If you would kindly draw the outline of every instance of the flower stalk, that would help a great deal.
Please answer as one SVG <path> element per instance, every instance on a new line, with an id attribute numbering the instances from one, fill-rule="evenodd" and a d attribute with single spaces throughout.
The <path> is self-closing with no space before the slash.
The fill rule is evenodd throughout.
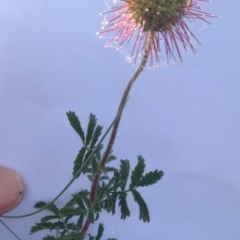
<path id="1" fill-rule="evenodd" d="M 106 163 L 111 153 L 117 133 L 121 117 L 121 113 L 118 118 L 114 124 L 113 127 L 108 144 L 101 160 L 100 165 L 98 169 L 98 171 L 94 177 L 91 188 L 90 193 L 90 202 L 93 206 L 95 201 L 99 181 L 102 171 L 102 170 Z M 129 96 L 130 91 L 134 83 L 139 76 L 142 72 L 145 67 L 152 47 L 151 42 L 152 34 L 155 34 L 152 30 L 148 37 L 147 41 L 146 48 L 142 57 L 142 60 L 138 68 L 132 77 L 129 81 L 126 87 L 121 100 L 118 108 L 118 112 L 120 111 L 126 102 Z M 81 233 L 86 233 L 90 225 L 90 221 L 88 217 L 87 218 L 83 227 Z"/>

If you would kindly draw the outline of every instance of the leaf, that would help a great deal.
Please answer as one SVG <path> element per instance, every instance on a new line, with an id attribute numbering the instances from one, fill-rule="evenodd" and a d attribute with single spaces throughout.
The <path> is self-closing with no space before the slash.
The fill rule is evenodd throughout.
<path id="1" fill-rule="evenodd" d="M 76 174 L 82 166 L 84 156 L 86 151 L 86 147 L 82 147 L 78 153 L 78 155 L 77 155 L 75 160 L 74 161 L 73 171 L 72 175 L 75 176 L 77 177 L 75 178 L 79 177 L 80 173 L 77 176 Z"/>
<path id="2" fill-rule="evenodd" d="M 48 235 L 41 240 L 55 240 L 57 239 L 53 236 L 50 236 Z"/>
<path id="3" fill-rule="evenodd" d="M 141 156 L 138 156 L 138 164 L 137 164 L 132 172 L 131 179 L 130 189 L 132 189 L 136 186 L 137 186 L 138 183 L 142 176 L 144 172 L 145 167 L 144 160 Z"/>
<path id="4" fill-rule="evenodd" d="M 83 130 L 82 129 L 80 122 L 76 114 L 75 113 L 75 112 L 70 111 L 66 113 L 69 121 L 74 130 L 77 132 L 80 137 L 82 141 L 83 143 L 85 139 Z"/>
<path id="5" fill-rule="evenodd" d="M 100 181 L 105 180 L 109 180 L 109 176 L 105 175 L 101 175 L 103 176 L 100 176 Z"/>
<path id="6" fill-rule="evenodd" d="M 121 188 L 123 190 L 124 190 L 128 179 L 130 168 L 130 164 L 128 160 L 121 160 L 120 168 L 120 172 L 121 180 L 122 180 L 126 183 L 122 185 Z"/>
<path id="7" fill-rule="evenodd" d="M 46 202 L 41 201 L 37 202 L 34 206 L 36 208 L 40 208 L 40 209 L 46 206 L 48 204 Z"/>
<path id="8" fill-rule="evenodd" d="M 90 207 L 90 201 L 88 197 L 89 196 L 89 192 L 86 190 L 82 190 L 86 193 L 84 194 L 86 195 L 82 194 L 82 197 L 85 204 L 89 209 Z"/>
<path id="9" fill-rule="evenodd" d="M 107 163 L 108 163 L 117 159 L 114 155 L 110 155 L 108 158 Z M 112 154 L 112 151 L 111 152 Z"/>
<path id="10" fill-rule="evenodd" d="M 93 240 L 96 239 L 92 236 L 90 235 L 92 234 L 88 234 L 89 238 L 89 240 Z"/>
<path id="11" fill-rule="evenodd" d="M 97 221 L 98 220 L 100 215 L 99 212 L 97 212 L 95 217 L 95 221 Z"/>
<path id="12" fill-rule="evenodd" d="M 102 223 L 99 223 L 98 232 L 96 238 L 95 236 L 95 240 L 100 240 L 103 234 L 104 228 Z"/>
<path id="13" fill-rule="evenodd" d="M 148 208 L 145 202 L 141 196 L 138 191 L 134 190 L 132 190 L 132 192 L 134 199 L 138 204 L 139 205 L 139 209 L 140 213 L 139 212 L 139 217 L 140 221 L 142 218 L 143 222 L 150 222 L 150 218 Z"/>
<path id="14" fill-rule="evenodd" d="M 56 215 L 58 216 L 59 210 L 54 203 L 51 203 L 50 205 L 46 207 L 46 210 L 50 211 Z M 37 202 L 34 206 L 36 208 L 40 208 L 40 209 L 46 206 L 48 203 L 41 201 Z"/>
<path id="15" fill-rule="evenodd" d="M 69 223 L 64 225 L 62 222 L 59 222 L 59 224 L 56 224 L 53 229 L 60 228 L 60 229 L 63 229 L 66 230 L 66 228 L 65 225 L 67 226 L 67 229 L 74 230 L 75 231 L 76 230 L 76 225 L 72 223 Z M 60 223 L 62 223 L 61 225 Z M 54 223 L 55 224 L 55 223 Z"/>
<path id="16" fill-rule="evenodd" d="M 74 214 L 70 214 L 68 213 L 65 217 L 65 223 L 68 223 L 69 219 L 71 219 L 74 215 L 78 215 L 83 213 Z M 60 211 L 61 211 L 61 210 L 60 209 Z"/>
<path id="17" fill-rule="evenodd" d="M 59 214 L 63 215 L 61 216 L 66 216 L 68 219 L 75 215 L 83 214 L 85 211 L 79 208 L 71 208 L 63 207 L 59 212 Z"/>
<path id="18" fill-rule="evenodd" d="M 113 168 L 114 178 L 115 176 L 116 182 L 119 182 L 121 179 L 120 172 L 117 170 L 119 169 Z"/>
<path id="19" fill-rule="evenodd" d="M 96 154 L 92 155 L 90 160 L 86 166 L 82 169 L 82 171 L 84 174 L 87 173 L 92 173 L 92 168 L 90 167 L 91 165 L 90 166 L 92 159 L 93 159 L 97 156 L 94 155 Z M 83 165 L 91 154 L 92 154 L 93 150 L 88 150 L 84 158 Z"/>
<path id="20" fill-rule="evenodd" d="M 100 126 L 98 125 L 95 130 L 93 134 L 92 141 L 91 142 L 90 149 L 92 149 L 95 145 L 98 140 L 100 135 L 101 135 L 102 129 L 103 129 L 102 126 Z"/>
<path id="21" fill-rule="evenodd" d="M 65 204 L 64 207 L 69 208 L 74 206 L 75 204 L 75 202 L 73 198 Z"/>
<path id="22" fill-rule="evenodd" d="M 116 191 L 118 187 L 121 187 L 122 189 L 122 187 L 125 183 L 125 181 L 121 181 L 123 180 L 116 182 L 110 189 L 109 187 L 109 192 Z"/>
<path id="23" fill-rule="evenodd" d="M 57 215 L 59 214 L 59 210 L 55 204 L 53 203 L 51 203 L 46 209 Z"/>
<path id="24" fill-rule="evenodd" d="M 58 221 L 53 223 L 49 222 L 46 222 L 36 223 L 36 225 L 32 227 L 31 226 L 30 234 L 32 234 L 38 231 L 45 230 L 47 229 L 51 231 L 51 230 L 56 229 L 65 229 L 65 225 L 60 221 Z M 72 224 L 66 224 L 68 229 L 75 230 L 75 225 L 71 223 Z"/>
<path id="25" fill-rule="evenodd" d="M 107 195 L 106 204 L 106 208 L 107 212 L 113 211 L 112 210 L 113 204 L 111 196 L 109 194 Z"/>
<path id="26" fill-rule="evenodd" d="M 55 215 L 49 215 L 41 218 L 41 222 L 42 222 L 48 221 L 54 219 L 58 219 L 59 217 Z"/>
<path id="27" fill-rule="evenodd" d="M 73 198 L 77 204 L 81 209 L 85 210 L 86 208 L 81 197 L 80 198 L 79 194 L 73 194 L 73 196 L 72 194 Z"/>
<path id="28" fill-rule="evenodd" d="M 114 183 L 115 181 L 115 177 L 112 177 L 106 185 L 105 189 L 107 190 L 105 191 L 109 191 L 109 190 Z"/>
<path id="29" fill-rule="evenodd" d="M 124 191 L 117 191 L 112 194 L 123 196 L 126 197 L 127 195 L 128 194 Z"/>
<path id="30" fill-rule="evenodd" d="M 163 171 L 156 170 L 154 171 L 152 173 L 152 171 L 144 175 L 140 180 L 137 185 L 138 187 L 142 186 L 141 187 L 150 185 L 154 184 L 162 178 L 164 174 Z"/>
<path id="31" fill-rule="evenodd" d="M 117 194 L 113 194 L 111 195 L 112 207 L 112 215 L 116 214 L 115 213 L 115 208 L 116 202 L 118 195 Z"/>
<path id="32" fill-rule="evenodd" d="M 98 170 L 99 164 L 96 158 L 93 158 L 91 162 L 92 170 L 92 174 L 95 175 L 96 174 Z"/>
<path id="33" fill-rule="evenodd" d="M 82 228 L 82 226 L 84 218 L 84 214 L 81 214 L 77 221 L 76 228 L 77 231 L 80 231 Z"/>
<path id="34" fill-rule="evenodd" d="M 119 204 L 121 212 L 121 219 L 127 219 L 125 218 L 130 216 L 130 212 L 127 204 L 126 197 L 122 196 L 119 196 L 119 201 L 120 199 Z"/>
<path id="35" fill-rule="evenodd" d="M 94 223 L 95 221 L 94 214 L 92 210 L 90 209 L 89 211 L 88 218 L 91 223 Z"/>
<path id="36" fill-rule="evenodd" d="M 91 114 L 90 113 L 88 126 L 87 130 L 87 134 L 86 137 L 85 146 L 88 146 L 93 137 L 93 133 L 97 123 L 97 119 L 96 119 L 95 115 Z"/>
<path id="37" fill-rule="evenodd" d="M 31 227 L 30 232 L 30 234 L 32 234 L 38 231 L 44 230 L 47 229 L 51 229 L 52 225 L 52 223 L 50 222 L 43 222 L 39 223 L 36 223 L 35 226 Z"/>
<path id="38" fill-rule="evenodd" d="M 81 238 L 85 236 L 85 232 L 84 234 L 82 233 L 75 232 L 71 232 L 69 235 L 61 237 L 59 240 L 76 240 L 83 239 Z"/>

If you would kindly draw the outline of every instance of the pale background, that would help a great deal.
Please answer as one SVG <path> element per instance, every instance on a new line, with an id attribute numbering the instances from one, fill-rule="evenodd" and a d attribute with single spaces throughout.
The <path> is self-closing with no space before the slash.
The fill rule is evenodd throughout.
<path id="1" fill-rule="evenodd" d="M 130 159 L 133 166 L 137 160 L 137 155 L 141 154 L 147 160 L 147 170 L 162 169 L 166 175 L 158 184 L 141 191 L 149 206 L 151 221 L 148 225 L 138 220 L 138 208 L 130 196 L 131 217 L 125 221 L 120 220 L 118 214 L 114 216 L 103 214 L 99 220 L 105 224 L 104 239 L 110 238 L 142 240 L 148 239 L 179 240 L 240 240 L 240 234 L 240 98 L 240 2 L 236 0 L 216 0 L 211 4 L 202 2 L 200 6 L 222 18 L 212 20 L 215 26 L 207 26 L 203 30 L 191 23 L 191 27 L 203 46 L 197 45 L 199 56 L 183 53 L 184 64 L 178 63 L 166 68 L 159 68 L 154 71 L 146 70 L 141 76 L 132 90 L 130 99 L 124 113 L 114 148 L 116 156 L 120 159 Z M 102 19 L 98 14 L 106 8 L 102 0 L 0 0 L 0 165 L 14 170 L 22 176 L 25 184 L 25 194 L 21 204 L 7 215 L 17 215 L 31 212 L 35 202 L 41 200 L 48 201 L 55 197 L 71 178 L 72 163 L 80 147 L 80 141 L 70 126 L 65 114 L 70 109 L 77 113 L 85 129 L 90 111 L 96 114 L 100 124 L 106 129 L 114 117 L 123 89 L 135 69 L 124 60 L 124 56 L 113 49 L 104 49 L 105 39 L 98 39 L 95 33 L 99 30 Z M 27 218 L 10 220 L 3 219 L 23 240 L 43 238 L 47 232 L 28 236 L 30 226 L 46 214 L 44 213 Z M 57 203 L 61 205 L 69 199 L 70 195 L 90 184 L 83 179 L 78 179 Z M 0 224 L 0 240 L 16 239 Z M 94 225 L 91 229 L 94 236 L 96 229 Z"/>

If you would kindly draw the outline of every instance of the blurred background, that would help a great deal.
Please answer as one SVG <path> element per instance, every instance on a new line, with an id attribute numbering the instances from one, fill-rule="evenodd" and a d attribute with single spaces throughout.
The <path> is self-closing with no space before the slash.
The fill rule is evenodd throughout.
<path id="1" fill-rule="evenodd" d="M 120 220 L 119 212 L 114 216 L 103 213 L 99 221 L 105 223 L 104 239 L 110 238 L 142 240 L 146 239 L 183 240 L 240 240 L 240 109 L 239 105 L 240 99 L 240 2 L 236 0 L 219 0 L 212 3 L 199 2 L 204 10 L 222 18 L 209 20 L 215 25 L 191 23 L 190 28 L 202 44 L 196 46 L 199 53 L 197 57 L 190 53 L 182 53 L 184 62 L 173 64 L 168 67 L 160 67 L 152 71 L 146 69 L 139 78 L 131 92 L 131 96 L 123 115 L 118 134 L 114 147 L 114 154 L 120 159 L 129 159 L 133 167 L 137 162 L 137 155 L 143 155 L 147 164 L 146 171 L 157 169 L 163 170 L 165 175 L 159 183 L 141 191 L 149 207 L 151 222 L 145 224 L 138 220 L 138 207 L 130 196 L 129 199 L 131 217 L 124 221 Z M 131 65 L 125 61 L 125 56 L 112 48 L 104 48 L 107 39 L 99 39 L 95 34 L 100 29 L 103 18 L 98 15 L 107 8 L 103 0 L 50 1 L 46 0 L 0 0 L 0 165 L 16 171 L 23 178 L 25 185 L 25 194 L 21 204 L 6 215 L 18 215 L 32 212 L 37 201 L 49 201 L 57 195 L 71 178 L 73 162 L 82 143 L 67 121 L 66 112 L 70 110 L 75 111 L 85 130 L 90 112 L 96 114 L 99 124 L 106 129 L 114 118 L 123 90 L 135 70 Z M 43 212 L 31 217 L 19 219 L 2 219 L 22 240 L 41 239 L 47 232 L 29 235 L 30 227 L 47 213 Z M 57 202 L 60 206 L 70 199 L 71 194 L 90 186 L 87 180 L 79 178 Z M 0 223 L 0 239 L 16 239 Z M 97 225 L 89 228 L 93 236 L 97 230 Z"/>

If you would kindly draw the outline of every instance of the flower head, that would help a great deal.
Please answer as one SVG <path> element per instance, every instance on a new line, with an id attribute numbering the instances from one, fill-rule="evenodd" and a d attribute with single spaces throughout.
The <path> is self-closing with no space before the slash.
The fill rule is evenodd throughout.
<path id="1" fill-rule="evenodd" d="M 206 19 L 214 16 L 201 10 L 197 4 L 202 1 L 207 2 L 209 0 L 117 0 L 118 5 L 111 8 L 103 14 L 107 16 L 102 24 L 102 31 L 99 33 L 100 37 L 110 36 L 110 40 L 106 43 L 106 47 L 110 46 L 114 43 L 119 50 L 123 45 L 132 43 L 132 46 L 130 56 L 135 64 L 145 49 L 146 49 L 147 39 L 151 34 L 150 45 L 149 60 L 151 68 L 155 63 L 160 64 L 160 58 L 166 57 L 168 64 L 171 59 L 177 61 L 178 58 L 182 61 L 181 51 L 182 47 L 186 50 L 189 49 L 195 54 L 197 52 L 192 42 L 193 38 L 198 41 L 187 25 L 186 20 L 198 19 L 209 23 Z"/>

